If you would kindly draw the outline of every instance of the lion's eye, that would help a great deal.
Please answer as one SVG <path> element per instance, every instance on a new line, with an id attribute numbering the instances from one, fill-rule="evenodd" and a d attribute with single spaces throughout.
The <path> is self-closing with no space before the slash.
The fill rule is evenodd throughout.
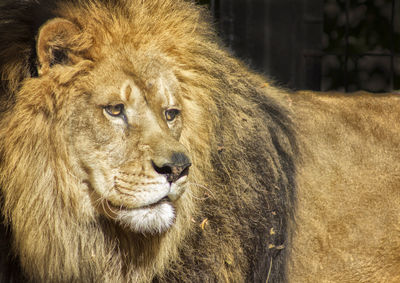
<path id="1" fill-rule="evenodd" d="M 114 105 L 109 105 L 104 108 L 107 113 L 112 116 L 115 117 L 123 115 L 124 107 L 124 105 L 122 104 L 118 104 Z"/>
<path id="2" fill-rule="evenodd" d="M 180 110 L 176 109 L 168 109 L 170 110 L 166 110 L 165 113 L 166 120 L 169 122 L 173 121 L 180 112 Z"/>

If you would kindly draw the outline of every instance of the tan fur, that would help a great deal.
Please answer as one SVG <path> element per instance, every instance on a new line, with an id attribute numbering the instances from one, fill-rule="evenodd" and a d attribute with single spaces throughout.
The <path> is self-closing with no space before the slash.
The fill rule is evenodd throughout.
<path id="1" fill-rule="evenodd" d="M 298 176 L 298 205 L 296 219 L 297 230 L 294 236 L 293 247 L 289 271 L 291 282 L 317 282 L 400 282 L 400 180 L 398 159 L 400 155 L 400 123 L 400 99 L 399 95 L 373 95 L 365 93 L 346 94 L 320 94 L 300 93 L 290 97 L 298 129 L 298 136 L 303 153 Z"/>
<path id="2" fill-rule="evenodd" d="M 155 277 L 157 281 L 206 282 L 282 281 L 301 282 L 397 282 L 400 278 L 400 203 L 398 166 L 399 152 L 399 104 L 396 96 L 291 94 L 266 84 L 264 78 L 250 71 L 220 46 L 203 11 L 192 3 L 169 0 L 122 0 L 113 6 L 113 1 L 77 1 L 58 5 L 54 12 L 55 18 L 41 26 L 37 42 L 38 77 L 30 77 L 25 57 L 9 56 L 1 68 L 11 99 L 2 105 L 0 128 L 2 211 L 12 232 L 13 254 L 18 257 L 24 274 L 30 280 L 40 282 L 149 282 Z M 107 176 L 116 168 L 131 172 L 134 176 L 129 182 L 144 182 L 148 176 L 155 176 L 148 160 L 161 160 L 177 149 L 187 152 L 192 162 L 187 183 L 180 186 L 178 199 L 173 201 L 177 216 L 174 223 L 166 232 L 143 235 L 117 223 L 113 214 L 120 205 L 134 208 L 137 204 L 135 198 L 143 189 L 132 185 L 129 198 L 112 191 L 95 190 L 96 182 L 107 183 Z M 132 108 L 130 128 L 120 132 L 114 123 L 123 123 L 104 114 L 102 106 L 122 102 Z M 166 124 L 162 114 L 169 102 L 182 109 L 181 116 L 174 125 Z M 67 50 L 63 62 L 53 61 L 56 49 Z M 98 205 L 107 197 L 111 206 Z M 29 50 L 28 43 L 14 50 Z M 297 204 L 292 196 L 297 189 Z"/>

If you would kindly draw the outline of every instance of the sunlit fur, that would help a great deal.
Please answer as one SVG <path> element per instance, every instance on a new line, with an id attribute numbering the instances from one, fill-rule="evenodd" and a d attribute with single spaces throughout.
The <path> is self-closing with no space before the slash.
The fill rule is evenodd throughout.
<path id="1" fill-rule="evenodd" d="M 265 84 L 266 79 L 254 73 L 232 56 L 220 43 L 204 10 L 193 3 L 179 0 L 10 1 L 1 6 L 0 63 L 2 79 L 0 135 L 0 179 L 4 225 L 1 252 L 10 256 L 0 258 L 0 281 L 73 282 L 295 282 L 398 282 L 400 266 L 400 205 L 398 163 L 400 109 L 397 98 L 351 97 L 340 95 L 289 94 L 284 90 Z M 177 186 L 173 204 L 162 203 L 152 211 L 142 207 L 135 211 L 134 195 L 121 198 L 106 187 L 113 179 L 114 170 L 138 176 L 138 172 L 155 175 L 149 163 L 143 163 L 143 155 L 155 152 L 154 148 L 181 147 L 187 148 L 192 163 L 185 186 Z M 183 108 L 176 124 L 161 122 L 164 104 L 155 102 L 150 94 L 141 103 L 150 110 L 154 125 L 143 125 L 140 119 L 125 130 L 123 121 L 110 119 L 100 106 L 110 99 L 128 101 L 131 92 L 143 98 L 142 93 L 163 94 Z M 62 31 L 51 41 L 38 42 L 44 33 L 53 33 L 49 18 L 61 18 Z M 125 156 L 126 148 L 133 148 L 127 164 L 108 162 Z M 162 127 L 165 138 L 149 139 L 156 128 Z M 138 218 L 147 213 L 151 217 L 143 224 Z M 143 147 L 136 147 L 143 139 L 151 140 Z"/>
<path id="2" fill-rule="evenodd" d="M 1 167 L 1 183 L 4 202 L 3 211 L 13 244 L 12 252 L 26 277 L 39 282 L 83 281 L 88 282 L 146 282 L 156 277 L 158 281 L 173 281 L 175 277 L 186 282 L 265 280 L 268 275 L 273 280 L 284 279 L 286 249 L 270 249 L 268 244 L 285 245 L 294 192 L 294 167 L 292 158 L 295 146 L 288 115 L 273 96 L 268 98 L 263 88 L 263 79 L 250 72 L 219 45 L 204 10 L 192 2 L 161 0 L 153 1 L 46 1 L 34 1 L 13 20 L 21 26 L 14 33 L 8 24 L 9 44 L 2 47 L 1 66 L 6 90 L 0 129 Z M 127 136 L 116 130 L 124 124 L 119 120 L 111 120 L 97 105 L 108 104 L 107 99 L 124 100 L 126 95 L 119 94 L 129 80 L 135 81 L 130 87 L 131 93 L 158 91 L 181 106 L 181 120 L 162 126 L 188 150 L 192 164 L 184 193 L 177 186 L 177 194 L 184 194 L 170 207 L 165 203 L 151 211 L 152 220 L 143 225 L 133 218 L 146 211 L 123 211 L 118 215 L 119 197 L 113 197 L 104 187 L 112 178 L 114 169 L 135 175 L 137 170 L 152 174 L 149 162 L 140 164 L 142 154 L 162 143 L 161 149 L 175 141 L 170 137 L 156 138 L 145 147 L 132 152 L 130 164 L 113 164 L 107 160 L 118 160 L 119 153 L 150 136 L 153 125 L 142 128 L 141 120 L 134 121 Z M 163 105 L 159 105 L 148 96 L 148 102 L 153 113 L 162 113 Z M 59 26 L 45 23 L 46 19 L 54 17 L 66 19 L 58 21 Z M 40 31 L 27 36 L 35 24 Z M 36 54 L 29 51 L 38 39 Z M 123 204 L 134 207 L 126 196 Z M 22 13 L 27 19 L 19 22 Z M 50 36 L 60 30 L 60 36 Z M 51 53 L 58 48 L 61 53 Z"/>

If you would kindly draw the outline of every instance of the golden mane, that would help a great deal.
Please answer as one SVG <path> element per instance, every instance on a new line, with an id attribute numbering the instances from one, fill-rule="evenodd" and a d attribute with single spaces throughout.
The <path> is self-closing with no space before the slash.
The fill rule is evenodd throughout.
<path id="1" fill-rule="evenodd" d="M 18 12 L 19 18 L 14 15 L 2 22 L 2 30 L 11 30 L 3 35 L 12 44 L 1 46 L 1 67 L 4 89 L 2 96 L 4 100 L 0 133 L 3 211 L 13 244 L 10 252 L 21 265 L 25 278 L 42 281 L 150 281 L 155 275 L 160 281 L 183 280 L 215 281 L 228 280 L 265 280 L 269 269 L 270 280 L 284 279 L 286 234 L 294 196 L 294 167 L 295 143 L 288 114 L 274 98 L 277 94 L 266 95 L 263 88 L 263 79 L 253 74 L 220 46 L 204 11 L 193 3 L 182 1 L 138 1 L 44 1 L 4 5 L 6 9 Z M 166 234 L 151 236 L 132 233 L 102 217 L 84 211 L 84 203 L 87 198 L 82 190 L 82 181 L 70 174 L 72 157 L 68 155 L 68 135 L 65 131 L 68 115 L 68 105 L 80 96 L 76 87 L 70 90 L 72 82 L 93 83 L 83 80 L 95 63 L 119 52 L 120 48 L 130 48 L 139 54 L 137 64 L 146 64 L 147 57 L 163 53 L 172 67 L 183 93 L 185 113 L 181 141 L 191 153 L 193 163 L 190 174 L 190 193 L 186 194 L 178 207 L 176 223 Z M 51 73 L 38 64 L 34 47 L 37 30 L 48 20 L 55 17 L 65 19 L 78 26 L 81 32 L 68 42 L 69 63 L 61 68 L 57 66 L 64 57 L 55 58 Z M 48 47 L 56 50 L 60 41 L 55 41 Z"/>

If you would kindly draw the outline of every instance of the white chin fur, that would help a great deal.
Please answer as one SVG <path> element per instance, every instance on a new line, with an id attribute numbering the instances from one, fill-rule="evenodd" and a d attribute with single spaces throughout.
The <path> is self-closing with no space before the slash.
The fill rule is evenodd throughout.
<path id="1" fill-rule="evenodd" d="M 171 204 L 167 203 L 161 203 L 161 204 L 151 207 L 138 208 L 130 210 L 122 211 L 118 212 L 117 220 L 123 225 L 131 230 L 141 233 L 148 233 L 152 234 L 161 233 L 165 231 L 170 228 L 173 223 L 175 215 L 174 209 Z"/>

